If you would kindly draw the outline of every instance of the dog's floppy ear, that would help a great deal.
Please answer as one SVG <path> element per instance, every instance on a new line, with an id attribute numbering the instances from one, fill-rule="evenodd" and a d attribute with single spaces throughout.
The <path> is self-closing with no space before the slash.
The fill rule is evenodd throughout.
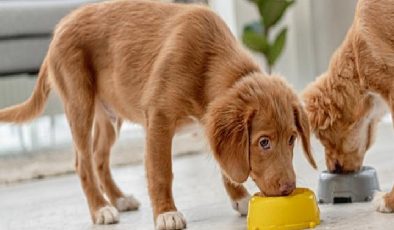
<path id="1" fill-rule="evenodd" d="M 334 120 L 334 116 L 332 116 L 331 111 L 330 100 L 322 95 L 319 89 L 317 89 L 315 85 L 311 85 L 304 91 L 303 96 L 305 104 L 305 108 L 310 122 L 311 128 L 313 131 L 324 130 L 328 128 Z"/>
<path id="2" fill-rule="evenodd" d="M 296 105 L 295 105 L 293 109 L 296 127 L 299 134 L 301 138 L 304 153 L 309 162 L 313 168 L 317 169 L 317 166 L 312 154 L 310 139 L 310 127 L 308 118 L 306 113 L 303 108 L 300 104 Z"/>
<path id="3" fill-rule="evenodd" d="M 241 105 L 242 103 L 238 101 L 218 101 L 210 106 L 205 121 L 206 134 L 210 143 L 214 156 L 218 162 L 224 174 L 232 181 L 238 183 L 242 183 L 246 181 L 250 173 L 249 156 L 249 124 L 254 113 Z"/>

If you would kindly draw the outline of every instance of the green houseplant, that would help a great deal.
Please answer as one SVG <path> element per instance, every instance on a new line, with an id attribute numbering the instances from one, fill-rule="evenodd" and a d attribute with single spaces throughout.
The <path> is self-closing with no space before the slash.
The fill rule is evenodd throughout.
<path id="1" fill-rule="evenodd" d="M 286 41 L 287 31 L 287 26 L 282 27 L 276 35 L 272 35 L 271 30 L 281 19 L 286 11 L 296 0 L 248 0 L 257 6 L 260 16 L 259 20 L 249 23 L 243 28 L 242 41 L 249 49 L 262 54 L 265 58 L 268 68 L 268 72 L 271 73 L 272 68 L 275 64 L 283 50 Z"/>

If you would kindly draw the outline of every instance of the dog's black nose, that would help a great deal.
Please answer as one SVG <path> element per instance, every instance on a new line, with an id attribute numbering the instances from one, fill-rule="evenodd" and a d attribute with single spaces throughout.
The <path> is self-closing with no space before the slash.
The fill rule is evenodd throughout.
<path id="1" fill-rule="evenodd" d="M 280 192 L 282 196 L 284 196 L 288 195 L 294 191 L 295 187 L 296 187 L 294 182 L 289 182 L 291 183 L 284 183 L 284 184 L 280 186 Z"/>
<path id="2" fill-rule="evenodd" d="M 343 171 L 343 167 L 338 163 L 340 162 L 336 162 L 335 165 L 335 169 L 334 167 L 333 173 L 342 173 Z"/>

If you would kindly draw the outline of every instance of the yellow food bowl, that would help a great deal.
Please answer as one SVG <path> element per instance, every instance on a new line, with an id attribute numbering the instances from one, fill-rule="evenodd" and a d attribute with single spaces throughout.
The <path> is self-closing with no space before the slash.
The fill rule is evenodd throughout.
<path id="1" fill-rule="evenodd" d="M 310 190 L 306 188 L 296 188 L 289 196 L 273 197 L 269 197 L 253 196 L 249 202 L 248 216 L 247 218 L 248 230 L 269 230 L 274 229 L 287 230 L 291 230 L 313 228 L 320 223 L 320 212 L 316 200 L 315 194 Z"/>

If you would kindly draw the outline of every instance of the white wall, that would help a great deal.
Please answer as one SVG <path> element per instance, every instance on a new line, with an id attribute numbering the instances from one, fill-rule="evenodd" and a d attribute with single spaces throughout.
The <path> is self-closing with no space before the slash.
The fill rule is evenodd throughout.
<path id="1" fill-rule="evenodd" d="M 231 31 L 235 34 L 236 34 L 238 29 L 237 26 L 237 19 L 235 16 L 235 11 L 236 13 L 235 6 L 235 1 L 237 0 L 212 0 L 210 1 L 209 2 L 210 6 L 222 17 L 229 27 Z"/>
<path id="2" fill-rule="evenodd" d="M 313 21 L 312 28 L 314 39 L 314 54 L 316 57 L 316 71 L 319 73 L 323 72 L 327 67 L 329 59 L 334 51 L 343 40 L 353 20 L 354 12 L 357 0 L 314 0 L 310 1 L 312 13 L 312 19 Z"/>
<path id="3" fill-rule="evenodd" d="M 334 51 L 341 43 L 351 23 L 353 18 L 356 0 L 298 0 L 288 12 L 280 23 L 289 27 L 286 47 L 283 53 L 273 71 L 283 75 L 299 90 L 321 73 L 326 70 L 331 56 Z M 210 3 L 213 9 L 220 14 L 229 25 L 233 32 L 239 37 L 241 36 L 243 27 L 246 23 L 258 19 L 259 16 L 256 7 L 247 0 L 211 0 Z M 264 60 L 256 55 L 259 61 L 264 67 Z"/>

